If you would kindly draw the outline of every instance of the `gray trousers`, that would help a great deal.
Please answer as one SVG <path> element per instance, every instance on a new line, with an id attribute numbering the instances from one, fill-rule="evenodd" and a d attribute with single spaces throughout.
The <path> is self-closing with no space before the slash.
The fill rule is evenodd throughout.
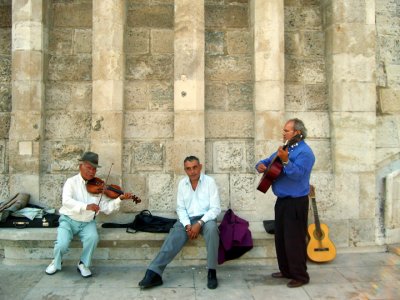
<path id="1" fill-rule="evenodd" d="M 185 229 L 181 222 L 178 220 L 170 231 L 157 255 L 150 264 L 148 268 L 161 276 L 166 267 L 180 251 L 189 239 Z M 207 250 L 207 265 L 208 269 L 216 269 L 218 256 L 219 238 L 219 232 L 216 220 L 210 220 L 205 223 L 199 233 L 204 237 Z M 190 218 L 191 224 L 196 223 L 202 216 Z"/>

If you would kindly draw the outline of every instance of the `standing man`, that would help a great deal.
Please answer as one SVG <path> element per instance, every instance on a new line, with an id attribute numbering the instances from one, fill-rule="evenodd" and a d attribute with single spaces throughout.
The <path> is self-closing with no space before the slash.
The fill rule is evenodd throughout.
<path id="1" fill-rule="evenodd" d="M 220 207 L 220 201 L 217 187 L 213 178 L 201 173 L 202 165 L 197 157 L 193 156 L 185 157 L 184 164 L 184 169 L 187 175 L 178 185 L 177 200 L 177 208 L 178 220 L 170 231 L 163 244 L 158 254 L 150 264 L 143 279 L 139 283 L 140 288 L 147 288 L 163 284 L 162 275 L 166 267 L 180 251 L 189 239 L 196 239 L 201 233 L 205 240 L 207 251 L 208 280 L 207 287 L 214 290 L 218 285 L 216 274 L 216 269 L 218 256 L 219 238 L 219 234 L 216 219 L 221 210 Z"/>
<path id="2" fill-rule="evenodd" d="M 46 269 L 46 274 L 52 275 L 61 269 L 63 255 L 67 252 L 71 241 L 74 235 L 78 235 L 83 245 L 83 250 L 79 261 L 77 267 L 78 272 L 85 278 L 91 276 L 90 266 L 93 252 L 96 248 L 99 238 L 96 225 L 95 217 L 97 213 L 101 212 L 108 214 L 119 209 L 121 200 L 132 199 L 132 193 L 124 193 L 114 200 L 112 200 L 105 195 L 101 195 L 103 188 L 101 185 L 98 189 L 99 194 L 92 194 L 87 191 L 87 182 L 95 177 L 96 171 L 100 166 L 98 164 L 98 154 L 91 152 L 85 152 L 79 161 L 79 169 L 80 173 L 70 178 L 68 178 L 63 188 L 62 197 L 62 206 L 59 211 L 61 215 L 59 219 L 59 225 L 54 250 L 54 259 Z"/>
<path id="3" fill-rule="evenodd" d="M 283 142 L 291 141 L 298 138 L 298 142 L 293 144 L 285 149 L 281 147 L 268 158 L 260 161 L 256 164 L 256 168 L 259 173 L 264 172 L 276 156 L 279 158 L 283 166 L 282 171 L 272 184 L 272 191 L 277 197 L 275 208 L 275 244 L 278 263 L 280 272 L 273 273 L 271 277 L 278 278 L 287 278 L 291 279 L 287 285 L 289 287 L 299 287 L 308 283 L 310 279 L 307 271 L 306 260 L 307 260 L 306 243 L 308 210 L 309 204 L 308 196 L 310 189 L 310 175 L 315 161 L 315 157 L 311 149 L 304 140 L 307 136 L 307 130 L 303 122 L 296 118 L 287 121 L 283 129 Z"/>

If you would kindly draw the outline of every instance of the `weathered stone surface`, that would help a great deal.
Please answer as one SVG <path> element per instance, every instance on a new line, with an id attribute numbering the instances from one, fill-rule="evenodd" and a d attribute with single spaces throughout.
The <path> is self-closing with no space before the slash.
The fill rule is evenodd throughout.
<path id="1" fill-rule="evenodd" d="M 40 202 L 46 207 L 58 209 L 61 207 L 62 201 L 62 188 L 64 184 L 66 179 L 66 175 L 50 174 L 46 174 L 40 177 Z M 75 172 L 78 173 L 78 171 Z"/>
<path id="2" fill-rule="evenodd" d="M 254 195 L 255 191 L 253 187 L 254 187 L 254 174 L 231 174 L 230 177 L 231 202 L 232 210 L 242 211 L 251 210 L 256 210 L 256 203 L 253 195 Z"/>
<path id="3" fill-rule="evenodd" d="M 12 101 L 11 86 L 8 84 L 0 84 L 0 112 L 10 112 L 11 110 L 11 99 Z"/>
<path id="4" fill-rule="evenodd" d="M 163 170 L 164 161 L 163 152 L 163 148 L 160 143 L 155 141 L 149 142 L 142 142 L 132 143 L 128 153 L 131 158 L 131 170 L 135 172 L 146 171 L 159 171 Z"/>
<path id="5" fill-rule="evenodd" d="M 379 89 L 379 103 L 378 101 L 379 107 L 381 112 L 385 114 L 396 114 L 400 112 L 400 90 L 388 89 Z"/>
<path id="6" fill-rule="evenodd" d="M 64 173 L 73 174 L 74 172 L 78 172 L 78 160 L 82 155 L 88 148 L 89 144 L 88 142 L 84 141 L 73 143 L 46 141 L 43 145 L 41 151 L 41 171 L 45 173 L 51 173 L 51 174 L 63 172 Z"/>
<path id="7" fill-rule="evenodd" d="M 371 113 L 333 113 L 331 116 L 335 125 L 335 134 L 331 137 L 335 139 L 335 146 L 332 150 L 334 159 L 335 170 L 340 172 L 347 171 L 351 172 L 372 171 L 374 168 L 373 162 L 375 158 L 374 147 L 375 149 L 375 134 L 370 134 L 374 131 L 375 123 L 376 125 L 375 115 Z"/>
<path id="8" fill-rule="evenodd" d="M 0 55 L 9 55 L 11 51 L 11 29 L 9 28 L 1 28 L 0 26 Z"/>
<path id="9" fill-rule="evenodd" d="M 141 5 L 135 5 L 131 4 L 128 9 L 127 16 L 127 25 L 133 27 L 144 27 L 167 28 L 173 28 L 174 22 L 174 6 L 167 3 L 166 5 L 151 5 L 147 6 Z"/>
<path id="10" fill-rule="evenodd" d="M 6 82 L 10 82 L 11 80 L 11 57 L 9 56 L 1 55 L 0 58 L 0 82 L 4 83 Z"/>
<path id="11" fill-rule="evenodd" d="M 303 82 L 312 84 L 325 82 L 325 61 L 321 59 L 315 59 L 299 58 L 291 57 L 285 59 L 285 76 L 287 82 Z"/>
<path id="12" fill-rule="evenodd" d="M 174 211 L 176 207 L 175 178 L 169 174 L 158 173 L 160 174 L 150 174 L 148 178 L 149 190 L 148 196 L 149 202 L 149 210 L 166 211 Z"/>
<path id="13" fill-rule="evenodd" d="M 50 55 L 48 64 L 49 72 L 48 79 L 54 81 L 90 81 L 92 78 L 92 57 L 85 55 L 73 56 L 75 55 L 67 56 L 54 56 Z"/>
<path id="14" fill-rule="evenodd" d="M 92 30 L 90 29 L 77 29 L 75 30 L 74 31 L 74 39 L 73 50 L 73 54 L 88 54 L 92 52 Z"/>
<path id="15" fill-rule="evenodd" d="M 214 27 L 221 28 L 245 28 L 249 26 L 248 14 L 248 6 L 230 5 L 205 5 L 205 20 L 206 28 Z"/>
<path id="16" fill-rule="evenodd" d="M 252 144 L 248 142 L 244 141 L 225 141 L 216 141 L 213 145 L 213 171 L 217 173 L 244 172 L 252 172 L 254 169 L 254 149 Z"/>
<path id="17" fill-rule="evenodd" d="M 92 104 L 92 84 L 88 82 L 89 83 L 81 82 L 67 83 L 61 82 L 56 82 L 48 85 L 45 91 L 46 93 L 46 102 L 45 106 L 47 110 L 77 111 L 88 112 L 91 110 Z"/>
<path id="18" fill-rule="evenodd" d="M 8 171 L 7 148 L 7 144 L 5 139 L 1 139 L 0 142 L 0 174 L 6 174 Z M 8 191 L 8 188 L 7 189 Z"/>
<path id="19" fill-rule="evenodd" d="M 226 34 L 226 43 L 227 53 L 228 55 L 245 54 L 249 54 L 252 49 L 251 44 L 251 36 L 249 32 L 243 31 L 228 31 Z"/>
<path id="20" fill-rule="evenodd" d="M 161 55 L 145 56 L 133 56 L 127 55 L 126 60 L 126 79 L 147 80 L 167 80 L 173 77 L 173 56 L 166 54 Z"/>
<path id="21" fill-rule="evenodd" d="M 62 113 L 58 112 L 49 112 L 46 117 L 46 121 L 45 136 L 48 139 L 66 139 L 70 138 L 79 139 L 85 139 L 89 137 L 90 130 L 91 114 L 84 112 L 72 112 Z M 64 126 L 60 126 L 61 123 Z"/>
<path id="22" fill-rule="evenodd" d="M 223 81 L 228 78 L 232 81 L 237 81 L 248 80 L 252 78 L 251 74 L 252 70 L 251 57 L 233 56 L 206 56 L 206 62 L 205 66 L 206 78 L 209 80 L 216 80 Z"/>
<path id="23" fill-rule="evenodd" d="M 400 128 L 399 124 L 400 118 L 399 116 L 392 116 L 378 116 L 377 119 L 376 142 L 376 146 L 379 148 L 400 148 Z"/>
<path id="24" fill-rule="evenodd" d="M 285 7 L 285 30 L 297 30 L 301 29 L 316 30 L 321 29 L 321 17 L 319 12 L 320 8 L 317 6 L 306 6 L 302 7 Z"/>
<path id="25" fill-rule="evenodd" d="M 205 53 L 208 55 L 224 55 L 225 45 L 224 41 L 225 37 L 225 32 L 221 31 L 206 31 L 205 34 Z"/>
<path id="26" fill-rule="evenodd" d="M 249 138 L 253 137 L 253 121 L 252 114 L 247 112 L 239 113 L 241 112 L 220 113 L 216 114 L 211 112 L 206 115 L 206 130 L 205 134 L 207 138 L 228 138 L 232 137 L 239 138 Z"/>
<path id="27" fill-rule="evenodd" d="M 0 174 L 0 200 L 1 202 L 9 199 L 10 195 L 9 190 L 9 177 L 8 173 L 7 175 Z"/>
<path id="28" fill-rule="evenodd" d="M 92 25 L 92 5 L 91 1 L 86 2 L 84 1 L 77 1 L 79 2 L 65 3 L 53 3 L 53 15 L 52 22 L 55 27 L 89 27 L 89 29 Z"/>
<path id="29" fill-rule="evenodd" d="M 0 113 L 0 139 L 7 139 L 8 137 L 8 132 L 10 129 L 10 127 L 11 117 L 9 113 Z"/>
<path id="30" fill-rule="evenodd" d="M 149 53 L 150 49 L 150 36 L 149 29 L 141 28 L 128 28 L 126 29 L 125 38 L 125 45 L 124 52 L 128 54 L 145 54 Z"/>
<path id="31" fill-rule="evenodd" d="M 151 30 L 151 53 L 174 53 L 174 31 L 169 29 L 159 30 L 153 29 L 155 30 Z"/>
<path id="32" fill-rule="evenodd" d="M 125 117 L 124 123 L 124 134 L 125 138 L 147 139 L 152 138 L 169 138 L 173 137 L 173 113 L 158 113 L 154 112 L 150 113 L 145 112 L 137 113 L 127 113 Z"/>

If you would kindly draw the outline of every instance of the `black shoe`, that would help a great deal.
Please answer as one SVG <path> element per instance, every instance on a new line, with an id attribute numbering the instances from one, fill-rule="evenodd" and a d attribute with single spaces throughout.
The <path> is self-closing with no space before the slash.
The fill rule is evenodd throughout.
<path id="1" fill-rule="evenodd" d="M 214 269 L 209 269 L 208 274 L 208 278 L 207 287 L 210 289 L 216 289 L 218 285 L 218 281 L 216 275 L 216 270 Z"/>
<path id="2" fill-rule="evenodd" d="M 147 288 L 162 285 L 163 283 L 161 276 L 153 271 L 149 269 L 147 269 L 144 278 L 139 282 L 139 286 L 142 288 Z"/>

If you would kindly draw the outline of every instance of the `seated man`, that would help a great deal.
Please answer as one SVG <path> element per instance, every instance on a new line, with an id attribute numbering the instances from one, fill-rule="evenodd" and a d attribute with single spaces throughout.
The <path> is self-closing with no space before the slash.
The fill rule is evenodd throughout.
<path id="1" fill-rule="evenodd" d="M 218 256 L 219 238 L 219 233 L 216 219 L 221 210 L 220 207 L 220 201 L 217 187 L 213 178 L 201 173 L 202 167 L 198 158 L 194 156 L 185 157 L 184 164 L 184 169 L 187 176 L 180 181 L 177 194 L 177 212 L 179 220 L 174 225 L 170 231 L 163 244 L 159 253 L 150 264 L 143 279 L 139 283 L 140 288 L 146 288 L 160 285 L 163 283 L 162 278 L 162 274 L 166 267 L 180 251 L 189 239 L 196 239 L 201 233 L 206 241 L 207 253 L 208 281 L 207 287 L 214 290 L 218 285 L 216 274 L 216 269 Z"/>
<path id="2" fill-rule="evenodd" d="M 59 211 L 61 215 L 59 219 L 59 224 L 54 249 L 54 259 L 46 269 L 46 274 L 52 275 L 61 269 L 62 261 L 62 257 L 68 252 L 70 243 L 74 235 L 78 235 L 82 241 L 83 247 L 81 256 L 76 268 L 83 278 L 92 276 L 89 267 L 91 263 L 93 253 L 97 246 L 99 240 L 99 236 L 97 230 L 95 217 L 97 213 L 102 212 L 106 214 L 119 210 L 120 206 L 121 200 L 125 200 L 132 199 L 132 193 L 125 193 L 113 200 L 102 194 L 104 187 L 99 185 L 98 189 L 99 194 L 93 194 L 88 192 L 87 187 L 87 182 L 95 178 L 96 173 L 98 166 L 98 154 L 91 152 L 85 152 L 79 161 L 79 173 L 72 177 L 68 178 L 63 188 L 62 197 L 62 206 Z"/>

